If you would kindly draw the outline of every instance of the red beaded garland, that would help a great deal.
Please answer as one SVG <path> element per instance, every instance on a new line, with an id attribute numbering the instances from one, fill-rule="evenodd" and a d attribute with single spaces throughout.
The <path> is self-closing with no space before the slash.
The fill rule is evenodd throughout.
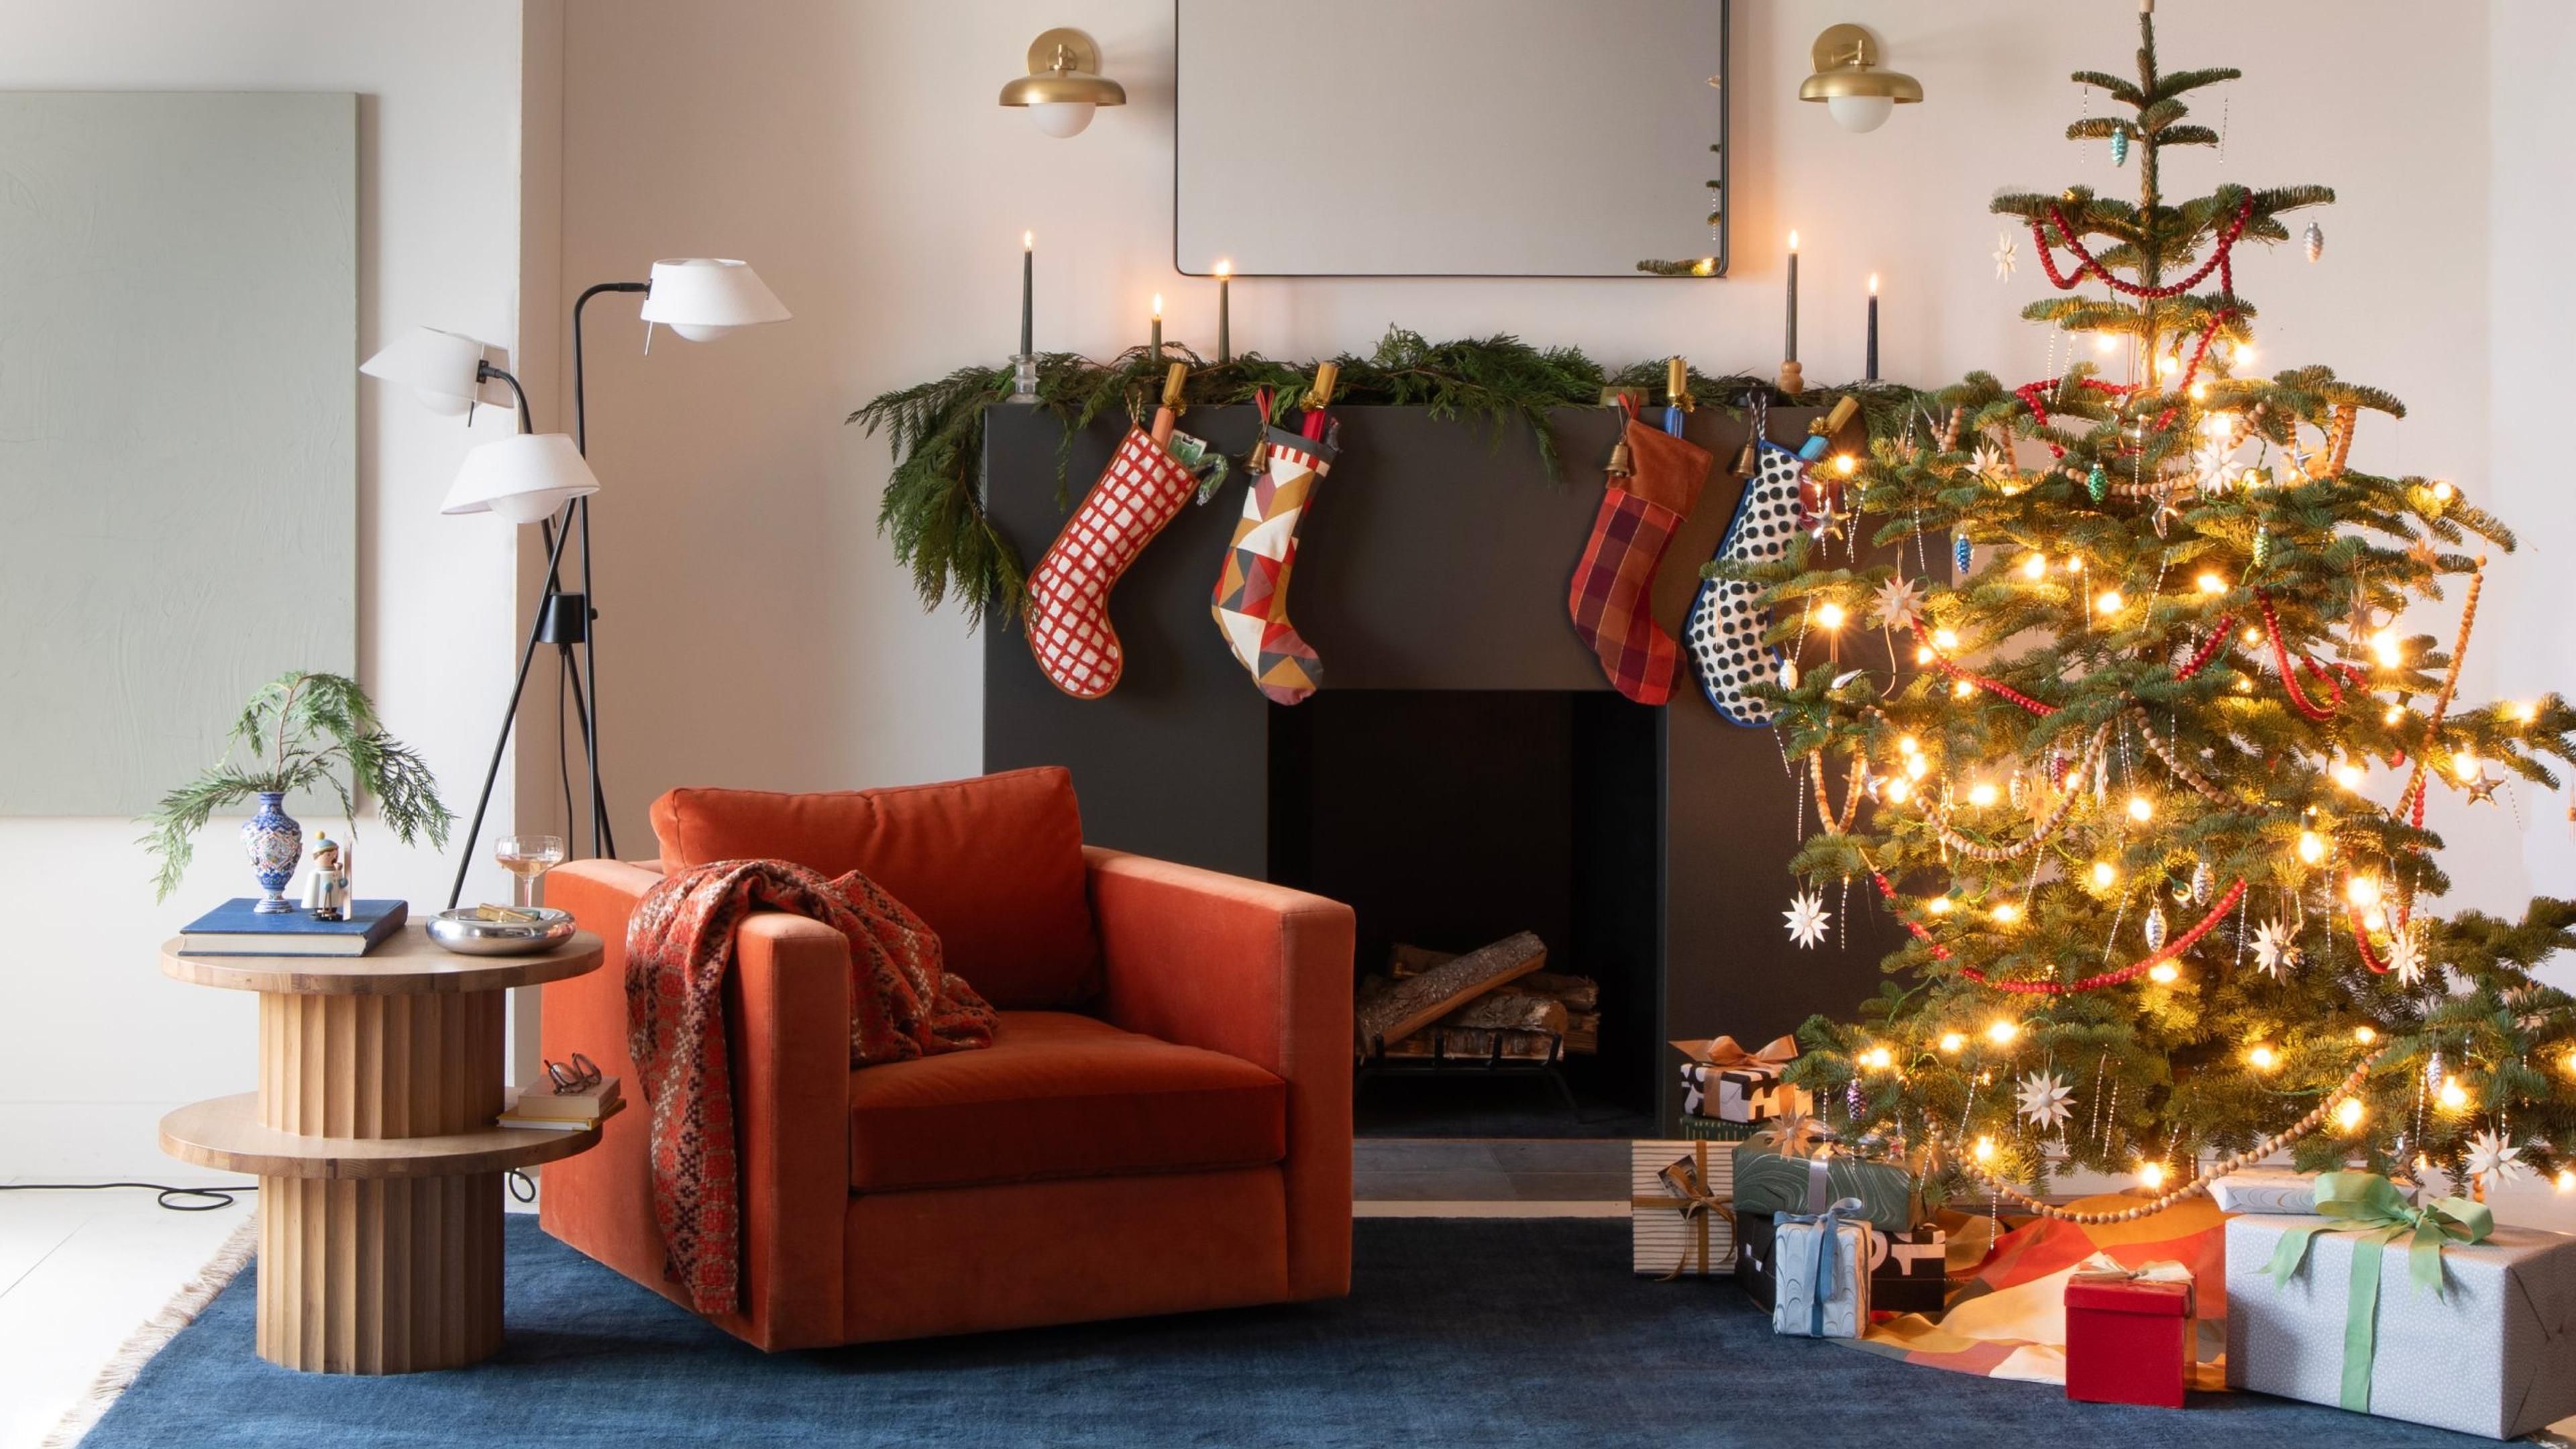
<path id="1" fill-rule="evenodd" d="M 2156 952 L 2118 970 L 2096 974 L 2070 983 L 2047 981 L 1994 981 L 1976 967 L 1961 967 L 1960 974 L 1967 979 L 2007 993 L 2033 995 L 2060 995 L 2091 991 L 2133 980 L 2188 949 L 2217 925 L 2244 894 L 2247 883 L 2239 877 L 2200 922 Z M 1899 920 L 1911 934 L 1928 945 L 1937 960 L 1952 960 L 1950 950 L 1934 941 L 1929 932 L 1899 910 Z M 1872 876 L 1882 895 L 1894 905 L 1897 895 L 1884 873 L 1873 869 Z"/>
<path id="2" fill-rule="evenodd" d="M 1918 621 L 1913 624 L 1913 631 L 1926 650 L 1931 652 L 1933 665 L 1943 673 L 1995 694 L 2040 717 L 2048 717 L 2058 712 L 2056 708 L 2042 703 L 2003 684 L 1972 673 L 1951 662 L 1934 647 L 1924 626 Z"/>
<path id="3" fill-rule="evenodd" d="M 2179 282 L 2152 288 L 2121 280 L 2099 263 L 2078 239 L 2057 204 L 2049 205 L 2047 221 L 2053 224 L 2067 249 L 2077 257 L 2081 265 L 2072 277 L 2059 272 L 2044 228 L 2038 219 L 2029 223 L 2037 250 L 2051 283 L 2063 292 L 2080 285 L 2088 274 L 2116 291 L 2138 298 L 2165 299 L 2184 294 L 2215 271 L 2221 274 L 2221 291 L 2232 296 L 2232 248 L 2251 217 L 2254 201 L 2249 197 L 2217 240 L 2212 256 L 2197 272 Z"/>

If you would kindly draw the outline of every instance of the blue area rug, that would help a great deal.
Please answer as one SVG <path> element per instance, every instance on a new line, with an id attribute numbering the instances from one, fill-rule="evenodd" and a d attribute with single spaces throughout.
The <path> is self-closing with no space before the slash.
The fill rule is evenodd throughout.
<path id="1" fill-rule="evenodd" d="M 826 1445 L 1455 1445 L 1606 1449 L 1610 1446 L 1882 1446 L 2207 1445 L 2236 1449 L 2490 1442 L 2251 1394 L 2201 1396 L 2184 1412 L 2068 1404 L 2055 1388 L 1952 1374 L 1773 1333 L 1727 1280 L 1656 1284 L 1629 1275 L 1627 1229 L 1620 1220 L 1360 1220 L 1353 1297 L 1343 1301 L 817 1352 L 762 1355 L 543 1234 L 529 1216 L 508 1219 L 508 1339 L 498 1358 L 465 1370 L 373 1380 L 306 1375 L 269 1366 L 253 1354 L 253 1272 L 246 1271 L 156 1357 L 83 1443 L 90 1446 L 531 1446 Z"/>

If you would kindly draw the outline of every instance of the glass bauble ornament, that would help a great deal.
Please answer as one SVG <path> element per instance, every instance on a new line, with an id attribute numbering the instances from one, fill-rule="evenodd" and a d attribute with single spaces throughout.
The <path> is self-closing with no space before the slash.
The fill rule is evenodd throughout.
<path id="1" fill-rule="evenodd" d="M 2131 138 L 2125 129 L 2114 131 L 2109 137 L 2111 158 L 2115 167 L 2124 166 L 2131 148 Z"/>
<path id="2" fill-rule="evenodd" d="M 2086 477 L 2085 484 L 2087 492 L 2092 501 L 2097 505 L 2106 501 L 2108 495 L 2109 481 L 2106 469 L 2097 462 L 2090 469 Z"/>
<path id="3" fill-rule="evenodd" d="M 2143 925 L 2144 937 L 2150 953 L 2163 950 L 2167 933 L 2167 924 L 2161 905 L 2150 907 Z"/>
<path id="4" fill-rule="evenodd" d="M 2303 237 L 2305 256 L 2309 262 L 2314 263 L 2320 260 L 2326 239 L 2319 223 L 2312 221 L 2304 228 Z"/>

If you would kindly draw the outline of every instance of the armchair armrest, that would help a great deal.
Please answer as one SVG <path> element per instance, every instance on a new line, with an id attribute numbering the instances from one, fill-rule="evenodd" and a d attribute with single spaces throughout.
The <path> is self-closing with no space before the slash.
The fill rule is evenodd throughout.
<path id="1" fill-rule="evenodd" d="M 1212 871 L 1086 846 L 1091 900 L 1104 956 L 1104 1015 L 1121 1028 L 1246 1059 L 1287 1082 L 1287 1157 L 1283 1163 L 1289 1227 L 1288 1282 L 1292 1298 L 1336 1297 L 1349 1289 L 1354 918 L 1349 906 L 1315 895 Z"/>
<path id="2" fill-rule="evenodd" d="M 832 1344 L 843 1339 L 843 1250 L 848 1202 L 850 968 L 847 941 L 829 926 L 800 917 L 761 911 L 745 919 L 737 931 L 734 969 L 725 983 L 725 1012 L 733 1081 L 741 1187 L 744 1307 L 730 1319 L 737 1333 L 764 1349 Z M 539 1211 L 548 1232 L 676 1299 L 664 1272 L 665 1250 L 653 1212 L 649 1154 L 651 1113 L 628 1050 L 625 937 L 634 908 L 663 877 L 649 868 L 608 861 L 579 861 L 548 874 L 548 897 L 606 943 L 601 970 L 546 986 L 541 1036 L 546 1054 L 559 1059 L 577 1049 L 625 1081 L 634 1102 L 605 1126 L 601 1146 L 546 1167 Z"/>

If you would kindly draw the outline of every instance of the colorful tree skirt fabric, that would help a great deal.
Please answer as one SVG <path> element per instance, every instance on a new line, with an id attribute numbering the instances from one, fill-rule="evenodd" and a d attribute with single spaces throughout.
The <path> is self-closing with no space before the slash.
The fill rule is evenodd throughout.
<path id="1" fill-rule="evenodd" d="M 2097 1251 L 2133 1268 L 2157 1260 L 2178 1261 L 2192 1268 L 2197 1282 L 2195 1363 L 2189 1387 L 2213 1392 L 2225 1389 L 2224 1213 L 2204 1197 L 2185 1200 L 2149 1218 L 2122 1224 L 2082 1225 L 2038 1218 L 2005 1233 L 1967 1282 L 1953 1292 L 1949 1309 L 1937 1317 L 1911 1313 L 1877 1324 L 1850 1346 L 1915 1363 L 1972 1375 L 2061 1384 L 2065 1377 L 2065 1286 L 2078 1264 Z M 2115 1211 L 2137 1205 L 2134 1198 L 2106 1196 L 2073 1203 L 2078 1209 Z"/>

